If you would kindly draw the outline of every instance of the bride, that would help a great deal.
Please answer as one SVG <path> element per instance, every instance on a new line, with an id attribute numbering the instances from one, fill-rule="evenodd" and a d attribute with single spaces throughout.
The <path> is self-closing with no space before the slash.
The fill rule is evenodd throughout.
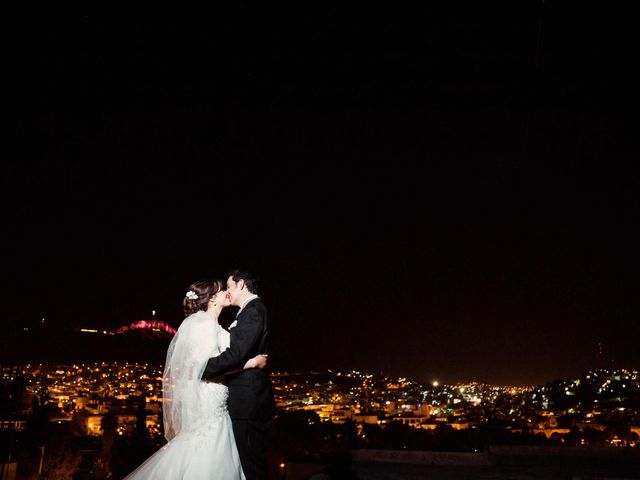
<path id="1" fill-rule="evenodd" d="M 227 408 L 228 391 L 223 378 L 208 383 L 200 380 L 208 359 L 219 354 L 229 347 L 230 335 L 218 324 L 218 316 L 223 308 L 231 304 L 221 280 L 199 280 L 191 285 L 183 301 L 184 312 L 186 316 L 172 340 L 168 349 L 163 378 L 163 416 L 165 436 L 168 442 L 128 476 L 124 480 L 229 479 L 245 479 L 242 469 Z M 244 364 L 244 369 L 265 367 L 266 363 L 265 357 L 258 355 Z"/>

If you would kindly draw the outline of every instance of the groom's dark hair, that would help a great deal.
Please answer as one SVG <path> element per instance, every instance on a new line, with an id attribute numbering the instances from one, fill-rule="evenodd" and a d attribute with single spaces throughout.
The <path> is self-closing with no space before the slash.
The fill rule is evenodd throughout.
<path id="1" fill-rule="evenodd" d="M 258 280 L 256 276 L 249 272 L 245 270 L 239 269 L 234 269 L 228 273 L 228 277 L 231 277 L 236 284 L 238 281 L 243 280 L 249 292 L 253 294 L 258 294 Z"/>

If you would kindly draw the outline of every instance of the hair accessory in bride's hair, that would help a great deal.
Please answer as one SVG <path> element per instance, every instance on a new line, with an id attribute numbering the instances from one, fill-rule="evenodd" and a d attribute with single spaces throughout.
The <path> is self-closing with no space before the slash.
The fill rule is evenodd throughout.
<path id="1" fill-rule="evenodd" d="M 193 291 L 189 290 L 186 294 L 186 298 L 190 299 L 191 300 L 196 300 L 199 298 L 197 294 Z"/>

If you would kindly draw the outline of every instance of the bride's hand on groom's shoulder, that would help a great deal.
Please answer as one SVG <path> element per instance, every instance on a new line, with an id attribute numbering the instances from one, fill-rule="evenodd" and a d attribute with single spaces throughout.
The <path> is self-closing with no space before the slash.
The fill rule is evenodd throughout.
<path id="1" fill-rule="evenodd" d="M 260 354 L 247 361 L 243 368 L 243 369 L 260 368 L 264 368 L 267 364 L 267 355 L 265 354 Z"/>

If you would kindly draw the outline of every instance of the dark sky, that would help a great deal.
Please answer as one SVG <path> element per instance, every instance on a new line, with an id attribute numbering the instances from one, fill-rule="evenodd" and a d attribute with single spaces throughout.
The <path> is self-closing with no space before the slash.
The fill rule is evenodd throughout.
<path id="1" fill-rule="evenodd" d="M 217 9 L 140 12 L 97 4 L 63 12 L 17 14 L 10 23 L 11 50 L 6 61 L 11 142 L 2 169 L 3 241 L 2 321 L 6 326 L 4 363 L 15 361 L 31 341 L 19 332 L 46 317 L 51 338 L 78 326 L 118 327 L 157 312 L 157 318 L 178 327 L 181 299 L 191 281 L 239 266 L 257 271 L 274 324 L 273 369 L 356 368 L 443 382 L 471 380 L 513 384 L 540 383 L 594 368 L 597 342 L 604 346 L 604 364 L 639 369 L 639 191 L 637 134 L 632 125 L 637 109 L 633 16 L 619 9 L 546 1 L 504 6 L 450 4 L 446 7 L 382 5 L 237 2 Z M 40 359 L 55 358 L 58 343 L 36 340 Z"/>

